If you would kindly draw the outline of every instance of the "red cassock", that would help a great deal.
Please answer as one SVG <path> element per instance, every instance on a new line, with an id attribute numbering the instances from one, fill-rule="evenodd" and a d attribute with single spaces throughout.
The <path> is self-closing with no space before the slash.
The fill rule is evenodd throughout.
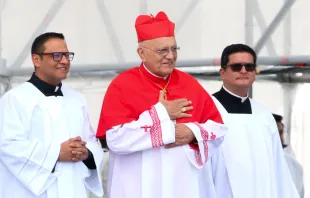
<path id="1" fill-rule="evenodd" d="M 135 67 L 120 74 L 112 81 L 108 88 L 103 101 L 97 132 L 97 138 L 101 139 L 105 139 L 106 132 L 113 127 L 138 120 L 140 114 L 145 111 L 150 110 L 152 106 L 158 103 L 159 92 L 165 88 L 166 90 L 166 100 L 173 100 L 183 98 L 192 101 L 193 110 L 187 112 L 193 115 L 191 116 L 193 117 L 177 119 L 176 123 L 188 123 L 192 122 L 205 123 L 208 119 L 218 123 L 223 124 L 221 116 L 209 94 L 204 89 L 197 80 L 188 74 L 175 69 L 173 71 L 165 80 L 162 78 L 157 77 L 148 72 L 142 64 L 140 67 Z M 193 149 L 198 149 L 195 144 L 190 144 Z"/>

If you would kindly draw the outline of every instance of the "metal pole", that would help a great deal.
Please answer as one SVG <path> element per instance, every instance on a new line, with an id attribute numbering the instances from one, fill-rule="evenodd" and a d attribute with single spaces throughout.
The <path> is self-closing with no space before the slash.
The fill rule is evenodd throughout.
<path id="1" fill-rule="evenodd" d="M 147 10 L 147 0 L 140 0 L 140 14 L 146 14 Z"/>
<path id="2" fill-rule="evenodd" d="M 252 47 L 254 42 L 253 35 L 254 37 L 253 30 L 253 9 L 254 9 L 252 5 L 253 5 L 253 1 L 257 1 L 255 0 L 245 0 L 245 43 L 248 45 Z M 253 96 L 253 86 L 251 86 L 248 92 L 249 97 L 252 98 Z"/>
<path id="3" fill-rule="evenodd" d="M 137 62 L 112 63 L 92 64 L 72 64 L 70 72 L 84 72 L 114 71 L 125 70 L 131 68 L 135 66 L 139 66 L 141 62 L 137 60 Z M 299 63 L 303 63 L 307 66 L 310 66 L 310 56 L 289 56 L 285 57 L 281 56 L 266 56 L 258 57 L 257 61 L 258 65 L 266 65 L 283 66 L 287 65 L 294 66 Z M 219 66 L 220 62 L 218 58 L 210 58 L 212 59 L 207 59 L 185 60 L 181 60 L 177 62 L 177 67 L 196 67 L 215 66 Z M 30 75 L 33 71 L 33 66 L 28 65 L 22 68 L 4 68 L 4 70 L 0 70 L 0 76 L 17 76 Z"/>
<path id="4" fill-rule="evenodd" d="M 106 30 L 110 39 L 111 44 L 112 42 L 112 47 L 115 53 L 115 55 L 118 61 L 121 62 L 125 62 L 125 56 L 122 50 L 121 44 L 118 38 L 112 21 L 107 8 L 104 1 L 102 0 L 98 0 L 96 1 L 97 5 L 97 8 L 106 27 Z"/>
<path id="5" fill-rule="evenodd" d="M 0 75 L 0 97 L 11 88 L 10 79 L 9 77 L 1 77 Z"/>
<path id="6" fill-rule="evenodd" d="M 197 0 L 192 0 L 189 4 L 186 9 L 183 13 L 178 21 L 177 20 L 175 27 L 176 25 L 175 31 L 176 33 L 179 32 L 179 31 L 183 26 L 189 17 L 192 12 L 193 14 L 193 10 L 194 11 L 196 6 L 198 5 L 199 1 Z"/>
<path id="7" fill-rule="evenodd" d="M 284 96 L 283 100 L 284 112 L 283 117 L 284 115 L 285 125 L 285 132 L 286 130 L 288 137 L 287 135 L 286 143 L 290 143 L 291 131 L 290 132 L 291 126 L 292 110 L 292 106 L 294 102 L 297 88 L 297 84 L 295 83 L 286 83 L 281 85 L 284 92 L 283 95 Z"/>
<path id="8" fill-rule="evenodd" d="M 287 132 L 287 136 L 286 143 L 290 144 L 291 130 L 292 108 L 293 103 L 295 98 L 296 88 L 296 84 L 291 84 L 293 83 L 287 84 L 289 83 L 285 84 L 282 84 L 283 92 L 284 122 L 285 120 L 285 131 Z M 284 42 L 283 40 L 284 46 L 284 55 L 286 55 L 287 56 L 291 54 L 291 45 L 292 41 L 291 32 L 291 10 L 289 10 L 286 16 L 284 21 L 283 36 Z M 289 0 L 284 0 L 284 2 L 285 2 Z M 295 74 L 289 74 L 291 76 Z"/>
<path id="9" fill-rule="evenodd" d="M 2 18 L 3 4 L 4 4 L 3 0 L 0 0 L 0 93 L 0 97 L 7 91 L 10 86 L 9 77 L 3 76 L 1 76 L 1 73 L 5 71 L 6 69 L 5 61 L 4 60 L 2 56 L 2 23 Z"/>
<path id="10" fill-rule="evenodd" d="M 275 30 L 284 17 L 285 15 L 290 9 L 295 2 L 297 0 L 287 0 L 274 18 L 273 20 L 264 32 L 255 46 L 254 49 L 258 55 L 259 53 L 268 39 L 272 34 Z"/>
<path id="11" fill-rule="evenodd" d="M 262 31 L 266 30 L 267 28 L 268 27 L 261 10 L 260 5 L 258 1 L 259 0 L 253 0 L 253 4 L 252 6 L 256 8 L 252 10 L 254 11 L 253 13 L 255 20 L 256 18 L 257 23 L 261 30 Z M 277 55 L 274 45 L 274 44 L 271 38 L 266 41 L 266 48 L 268 52 L 269 55 L 273 56 Z"/>
<path id="12" fill-rule="evenodd" d="M 26 59 L 30 53 L 29 49 L 30 49 L 34 39 L 46 29 L 51 22 L 53 20 L 60 9 L 65 2 L 65 0 L 55 0 L 54 2 L 35 31 L 33 33 L 17 58 L 10 67 L 19 68 L 23 65 L 22 64 Z"/>
<path id="13" fill-rule="evenodd" d="M 284 55 L 286 56 L 290 55 L 291 51 L 292 38 L 291 33 L 292 32 L 291 25 L 291 10 L 289 10 L 285 18 L 284 29 Z M 291 1 L 289 0 L 284 0 L 284 2 Z"/>
<path id="14" fill-rule="evenodd" d="M 252 5 L 253 5 L 253 1 L 257 1 L 255 0 L 245 0 L 245 43 L 250 46 L 252 47 L 254 43 L 254 39 L 253 38 L 254 34 L 253 33 L 253 26 L 254 28 L 253 21 L 253 11 L 254 9 Z"/>

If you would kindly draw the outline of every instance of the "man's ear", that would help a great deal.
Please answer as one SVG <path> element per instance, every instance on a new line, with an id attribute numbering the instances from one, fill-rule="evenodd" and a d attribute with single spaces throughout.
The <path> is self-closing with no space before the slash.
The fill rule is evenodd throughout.
<path id="1" fill-rule="evenodd" d="M 34 64 L 35 68 L 39 68 L 40 67 L 41 57 L 40 56 L 36 54 L 32 54 L 32 58 L 33 66 Z"/>
<path id="2" fill-rule="evenodd" d="M 222 68 L 222 66 L 219 71 L 221 77 L 223 80 L 224 75 L 226 71 L 226 68 Z"/>
<path id="3" fill-rule="evenodd" d="M 146 56 L 145 51 L 142 47 L 138 47 L 137 50 L 137 52 L 139 56 L 143 63 L 146 62 Z"/>

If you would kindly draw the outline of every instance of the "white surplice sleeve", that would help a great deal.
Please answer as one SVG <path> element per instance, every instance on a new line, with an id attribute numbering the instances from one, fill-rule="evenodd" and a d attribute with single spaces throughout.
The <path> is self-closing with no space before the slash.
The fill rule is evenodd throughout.
<path id="1" fill-rule="evenodd" d="M 164 106 L 159 102 L 150 109 L 144 112 L 140 115 L 138 121 L 133 121 L 129 123 L 114 127 L 106 132 L 106 137 L 107 143 L 110 150 L 115 153 L 120 154 L 129 154 L 135 152 L 162 146 L 168 144 L 175 142 L 175 128 L 174 124 L 171 120 Z"/>
<path id="2" fill-rule="evenodd" d="M 52 171 L 58 158 L 60 150 L 60 145 L 54 144 L 45 145 L 37 139 L 28 140 L 25 127 L 22 123 L 22 119 L 25 119 L 30 116 L 25 114 L 25 106 L 20 104 L 17 97 L 7 94 L 0 101 L 0 161 L 4 164 L 8 171 L 12 173 L 25 187 L 35 195 L 38 196 L 44 192 L 56 179 L 56 175 L 52 173 Z"/>
<path id="3" fill-rule="evenodd" d="M 208 120 L 204 123 L 185 123 L 187 127 L 191 129 L 191 130 L 194 134 L 197 141 L 199 150 L 195 152 L 194 156 L 192 153 L 193 153 L 192 149 L 187 148 L 186 150 L 187 156 L 190 162 L 197 168 L 202 168 L 205 164 L 222 143 L 224 139 L 224 135 L 226 134 L 228 130 L 226 126 L 223 124 L 215 122 L 211 120 Z"/>
<path id="4" fill-rule="evenodd" d="M 303 172 L 303 168 L 295 158 L 291 154 L 287 153 L 284 150 L 284 155 L 290 171 L 293 181 L 299 194 L 301 198 L 304 198 L 304 187 Z"/>
<path id="5" fill-rule="evenodd" d="M 215 151 L 212 157 L 211 159 L 210 157 L 211 162 L 212 172 L 213 179 L 215 192 L 216 192 L 217 198 L 233 198 L 233 196 L 229 179 L 226 166 L 225 161 L 222 150 L 220 149 L 221 147 Z M 210 184 L 205 184 L 208 185 Z"/>
<path id="6" fill-rule="evenodd" d="M 272 135 L 273 151 L 274 169 L 277 191 L 278 198 L 298 198 L 300 197 L 296 188 L 293 182 L 287 163 L 283 151 L 284 153 L 282 146 L 278 132 L 278 130 L 275 124 L 272 124 L 274 133 Z"/>
<path id="7" fill-rule="evenodd" d="M 208 161 L 201 171 L 199 171 L 199 188 L 207 198 L 233 198 L 231 187 L 226 167 L 225 160 L 223 154 L 221 147 L 215 151 L 212 157 Z"/>
<path id="8" fill-rule="evenodd" d="M 86 101 L 84 104 L 84 136 L 86 143 L 87 141 L 86 147 L 92 152 L 96 166 L 96 169 L 89 169 L 90 173 L 89 177 L 85 178 L 85 184 L 86 188 L 92 192 L 94 194 L 99 197 L 104 195 L 102 184 L 101 173 L 101 166 L 103 163 L 103 152 L 101 147 L 97 139 L 94 131 L 89 119 L 89 115 L 88 111 L 86 107 Z"/>

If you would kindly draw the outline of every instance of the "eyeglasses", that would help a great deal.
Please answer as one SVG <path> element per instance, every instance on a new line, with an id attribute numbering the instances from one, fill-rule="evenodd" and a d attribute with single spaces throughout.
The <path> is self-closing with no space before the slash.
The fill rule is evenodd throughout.
<path id="1" fill-rule="evenodd" d="M 38 53 L 38 55 L 48 55 L 52 56 L 54 61 L 58 62 L 62 60 L 63 56 L 65 56 L 65 57 L 68 61 L 72 61 L 74 57 L 74 53 L 72 52 L 54 52 L 50 53 Z"/>
<path id="2" fill-rule="evenodd" d="M 153 51 L 157 53 L 162 56 L 165 56 L 171 51 L 173 55 L 177 55 L 177 54 L 180 49 L 180 47 L 176 46 L 171 47 L 169 48 L 170 47 L 161 48 L 154 50 L 150 48 L 142 46 L 140 47 L 145 48 Z"/>
<path id="3" fill-rule="evenodd" d="M 256 67 L 256 64 L 254 63 L 236 63 L 228 65 L 225 67 L 229 66 L 233 72 L 240 72 L 242 69 L 244 65 L 246 71 L 248 72 L 252 72 L 255 71 Z"/>

